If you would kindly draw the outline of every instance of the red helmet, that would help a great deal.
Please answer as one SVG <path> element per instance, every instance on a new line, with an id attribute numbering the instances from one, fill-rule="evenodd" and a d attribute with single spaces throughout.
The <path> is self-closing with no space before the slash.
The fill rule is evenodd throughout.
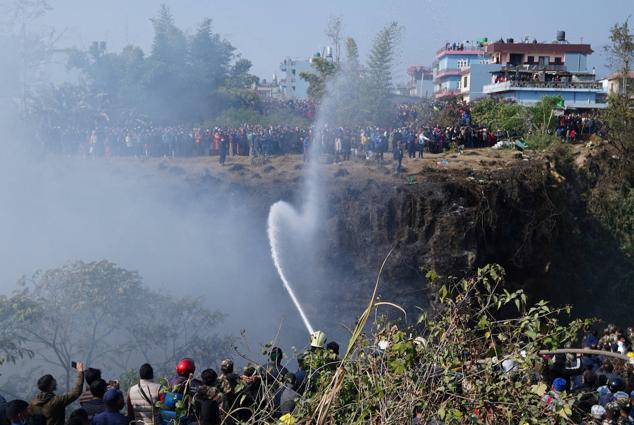
<path id="1" fill-rule="evenodd" d="M 176 367 L 176 373 L 180 376 L 188 376 L 189 374 L 193 374 L 195 371 L 195 365 L 194 361 L 190 358 L 182 358 L 178 363 Z"/>

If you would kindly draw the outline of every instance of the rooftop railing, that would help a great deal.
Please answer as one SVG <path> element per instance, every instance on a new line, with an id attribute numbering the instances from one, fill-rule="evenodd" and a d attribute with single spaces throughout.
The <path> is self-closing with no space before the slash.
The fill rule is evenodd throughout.
<path id="1" fill-rule="evenodd" d="M 514 88 L 541 89 L 564 89 L 571 90 L 569 89 L 590 90 L 602 90 L 603 86 L 602 83 L 594 81 L 582 82 L 551 82 L 529 81 L 506 81 L 487 85 L 483 88 L 485 92 L 503 91 Z"/>
<path id="2" fill-rule="evenodd" d="M 534 64 L 524 64 L 518 65 L 506 64 L 501 67 L 501 71 L 506 71 L 510 72 L 521 71 L 535 72 L 542 71 L 566 71 L 566 67 L 565 64 L 550 64 L 546 65 Z"/>
<path id="3" fill-rule="evenodd" d="M 443 47 L 436 52 L 436 56 L 444 52 L 454 52 L 458 53 L 462 51 L 478 51 L 485 52 L 485 46 L 478 44 L 472 44 L 456 43 L 456 46 L 452 43 Z"/>

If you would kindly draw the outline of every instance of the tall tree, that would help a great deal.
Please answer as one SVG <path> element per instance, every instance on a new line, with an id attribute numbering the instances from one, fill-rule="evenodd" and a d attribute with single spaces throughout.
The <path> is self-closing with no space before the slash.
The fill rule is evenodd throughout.
<path id="1" fill-rule="evenodd" d="M 151 19 L 154 30 L 154 36 L 151 54 L 149 58 L 150 65 L 147 81 L 149 114 L 160 123 L 167 123 L 188 117 L 189 111 L 182 110 L 176 111 L 172 108 L 176 105 L 182 106 L 188 99 L 189 94 L 186 90 L 187 70 L 187 40 L 185 35 L 175 24 L 174 19 L 169 8 L 164 3 L 160 8 L 158 16 Z"/>
<path id="2" fill-rule="evenodd" d="M 354 68 L 358 69 L 360 64 L 359 59 L 359 53 L 358 46 L 354 38 L 348 37 L 346 41 L 346 57 L 347 67 Z"/>
<path id="3" fill-rule="evenodd" d="M 22 279 L 21 304 L 16 303 L 7 319 L 3 317 L 2 300 L 0 297 L 0 320 L 12 324 L 16 332 L 24 336 L 25 342 L 49 368 L 56 367 L 66 373 L 66 385 L 70 385 L 71 361 L 82 360 L 89 365 L 106 368 L 112 373 L 122 373 L 134 365 L 147 361 L 159 365 L 172 362 L 187 351 L 206 361 L 217 360 L 225 353 L 230 340 L 214 333 L 214 327 L 224 319 L 221 313 L 208 310 L 200 301 L 170 297 L 153 291 L 145 286 L 139 273 L 122 268 L 108 261 L 103 260 L 94 262 L 77 262 L 61 267 L 35 273 L 32 277 Z M 29 311 L 35 311 L 35 318 Z"/>
<path id="4" fill-rule="evenodd" d="M 634 59 L 634 37 L 629 28 L 629 18 L 621 24 L 615 24 L 610 30 L 610 36 L 611 44 L 607 45 L 605 49 L 608 59 L 609 65 L 612 69 L 620 74 L 622 79 L 622 94 L 627 97 L 629 93 L 633 88 L 628 88 L 629 73 Z"/>
<path id="5" fill-rule="evenodd" d="M 365 80 L 365 94 L 366 98 L 364 103 L 367 105 L 369 114 L 372 120 L 377 123 L 386 123 L 389 118 L 390 98 L 393 89 L 392 72 L 392 68 L 394 64 L 396 49 L 402 29 L 396 22 L 392 22 L 387 25 L 377 34 L 366 65 L 367 71 Z"/>
<path id="6" fill-rule="evenodd" d="M 52 63 L 57 43 L 63 34 L 37 21 L 51 9 L 46 0 L 8 0 L 0 3 L 0 48 L 3 53 L 0 57 L 0 69 L 2 69 L 0 84 L 0 98 L 17 100 L 22 113 L 27 112 L 29 102 L 32 98 L 35 91 L 46 83 L 48 75 L 43 71 L 45 65 Z"/>
<path id="7" fill-rule="evenodd" d="M 219 94 L 218 90 L 228 77 L 230 70 L 235 48 L 228 42 L 212 31 L 212 19 L 204 19 L 200 24 L 196 32 L 190 39 L 188 45 L 188 73 L 187 86 L 189 105 L 186 109 L 191 117 L 201 121 L 217 113 L 225 107 L 224 100 Z"/>
<path id="8" fill-rule="evenodd" d="M 224 80 L 228 74 L 231 62 L 235 48 L 227 42 L 221 39 L 218 34 L 213 33 L 211 19 L 204 19 L 199 26 L 196 32 L 189 42 L 189 47 L 188 52 L 189 58 L 188 62 L 191 67 L 192 76 L 198 83 L 211 89 L 220 85 Z"/>

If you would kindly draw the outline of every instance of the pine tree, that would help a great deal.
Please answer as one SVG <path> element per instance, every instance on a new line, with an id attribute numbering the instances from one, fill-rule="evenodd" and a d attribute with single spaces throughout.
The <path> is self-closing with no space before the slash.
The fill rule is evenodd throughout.
<path id="1" fill-rule="evenodd" d="M 346 39 L 346 66 L 351 69 L 355 69 L 358 73 L 360 67 L 358 46 L 354 38 L 350 37 Z"/>
<path id="2" fill-rule="evenodd" d="M 377 124 L 383 124 L 387 120 L 389 105 L 389 98 L 392 92 L 393 87 L 392 78 L 392 68 L 394 63 L 396 47 L 400 37 L 401 31 L 401 27 L 395 22 L 391 22 L 380 31 L 376 37 L 367 62 L 367 73 L 364 83 L 365 106 L 368 111 L 370 120 Z"/>

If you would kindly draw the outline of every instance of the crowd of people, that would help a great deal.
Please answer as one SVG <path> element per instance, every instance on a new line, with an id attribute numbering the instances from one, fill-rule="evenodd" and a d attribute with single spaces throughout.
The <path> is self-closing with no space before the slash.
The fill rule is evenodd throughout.
<path id="1" fill-rule="evenodd" d="M 0 424 L 6 425 L 124 425 L 133 423 L 141 425 L 183 425 L 197 423 L 201 425 L 236 424 L 250 420 L 255 415 L 261 415 L 261 422 L 271 422 L 290 414 L 303 393 L 311 390 L 319 370 L 311 367 L 314 363 L 311 359 L 320 359 L 320 366 L 334 370 L 339 364 L 339 345 L 333 341 L 326 343 L 326 335 L 319 330 L 311 335 L 310 347 L 296 358 L 297 368 L 293 373 L 283 364 L 284 352 L 278 347 L 272 347 L 269 352 L 268 363 L 258 367 L 248 366 L 240 373 L 235 369 L 233 360 L 228 358 L 220 362 L 219 373 L 211 368 L 205 368 L 198 376 L 195 361 L 190 358 L 183 358 L 177 363 L 174 374 L 166 379 L 157 380 L 152 366 L 147 363 L 140 365 L 137 382 L 124 393 L 116 380 L 107 381 L 103 379 L 101 370 L 89 367 L 79 362 L 72 364 L 76 371 L 76 381 L 66 394 L 58 394 L 57 380 L 50 374 L 42 376 L 37 382 L 38 393 L 29 401 L 19 400 L 7 401 L 0 396 Z M 66 416 L 68 406 L 73 408 L 70 414 Z"/>
<path id="2" fill-rule="evenodd" d="M 625 425 L 634 424 L 634 361 L 625 361 L 608 356 L 579 354 L 572 358 L 562 354 L 545 357 L 549 362 L 537 378 L 548 384 L 551 389 L 542 397 L 547 411 L 554 412 L 565 396 L 572 394 L 575 398 L 573 416 L 574 423 L 590 425 Z M 634 360 L 633 344 L 634 340 L 634 329 L 630 328 L 626 330 L 609 325 L 600 336 L 597 331 L 589 332 L 583 339 L 582 344 L 584 348 L 620 354 Z"/>
<path id="3" fill-rule="evenodd" d="M 139 125 L 131 127 L 118 127 L 105 124 L 90 131 L 81 130 L 75 127 L 51 129 L 40 137 L 47 150 L 60 153 L 88 156 L 125 156 L 141 158 L 163 157 L 168 158 L 204 156 L 217 156 L 220 163 L 224 165 L 228 156 L 268 157 L 274 155 L 303 154 L 305 162 L 316 152 L 328 155 L 334 162 L 349 161 L 384 161 L 386 153 L 391 152 L 396 171 L 400 170 L 403 158 L 423 158 L 424 152 L 441 153 L 454 147 L 458 150 L 476 148 L 492 147 L 500 140 L 513 141 L 521 136 L 519 132 L 495 130 L 472 123 L 468 105 L 459 107 L 460 123 L 453 126 L 422 126 L 417 123 L 419 110 L 417 105 L 404 103 L 397 107 L 397 124 L 393 127 L 334 127 L 324 126 L 243 125 L 236 128 L 218 127 L 211 128 L 178 126 L 160 127 L 149 125 Z M 595 115 L 588 113 L 572 113 L 568 112 L 552 118 L 557 124 L 555 134 L 564 141 L 574 143 L 584 137 L 602 131 L 602 126 Z M 315 112 L 316 104 L 308 102 L 300 102 L 296 105 L 286 105 L 312 117 Z M 313 144 L 317 144 L 318 150 L 313 149 Z"/>
<path id="4" fill-rule="evenodd" d="M 0 424 L 5 425 L 122 425 L 132 423 L 143 425 L 197 424 L 201 425 L 234 424 L 254 420 L 259 423 L 287 422 L 303 394 L 311 393 L 320 374 L 325 370 L 334 371 L 340 364 L 338 344 L 334 341 L 327 343 L 325 333 L 317 331 L 312 334 L 309 349 L 297 356 L 295 372 L 289 370 L 290 362 L 283 362 L 284 354 L 278 346 L 268 350 L 268 362 L 261 366 L 248 366 L 238 373 L 231 358 L 220 362 L 219 373 L 209 367 L 199 373 L 193 358 L 184 358 L 179 361 L 172 376 L 157 380 L 152 365 L 145 363 L 139 368 L 137 381 L 123 393 L 118 381 L 104 381 L 101 371 L 79 363 L 73 364 L 77 372 L 75 383 L 66 394 L 57 394 L 57 380 L 51 375 L 43 375 L 37 382 L 38 393 L 29 401 L 0 399 Z M 573 395 L 574 403 L 571 418 L 573 423 L 584 425 L 634 425 L 634 361 L 623 361 L 623 357 L 633 359 L 634 329 L 623 330 L 611 325 L 600 335 L 595 331 L 587 333 L 582 340 L 583 347 L 589 350 L 600 350 L 601 354 L 544 355 L 542 364 L 537 366 L 529 379 L 535 384 L 545 383 L 549 389 L 541 398 L 544 416 L 552 415 Z M 519 371 L 517 361 L 507 359 L 498 364 L 502 373 L 512 375 Z M 430 418 L 422 418 L 419 409 L 413 408 L 412 424 L 427 424 Z M 73 408 L 68 416 L 67 407 Z"/>
<path id="5" fill-rule="evenodd" d="M 591 135 L 597 133 L 602 133 L 605 131 L 597 117 L 591 114 L 569 113 L 571 114 L 563 114 L 557 118 L 558 120 L 557 127 L 555 133 L 559 138 L 567 142 L 572 143 L 576 143 L 581 135 Z M 605 134 L 600 134 L 604 137 L 608 136 Z"/>
<path id="6" fill-rule="evenodd" d="M 423 152 L 439 153 L 449 149 L 452 144 L 461 145 L 467 148 L 492 147 L 499 138 L 508 137 L 506 132 L 494 132 L 484 127 L 470 126 L 459 126 L 442 128 L 438 126 L 428 127 L 405 126 L 396 128 L 375 127 L 359 128 L 310 128 L 275 126 L 247 126 L 237 128 L 214 128 L 154 127 L 129 129 L 117 128 L 105 128 L 93 130 L 87 135 L 72 134 L 67 132 L 53 138 L 48 147 L 55 146 L 54 151 L 67 153 L 78 152 L 85 156 L 127 156 L 144 158 L 159 157 L 169 157 L 218 156 L 223 164 L 228 156 L 264 156 L 308 153 L 313 142 L 318 143 L 322 153 L 331 155 L 335 161 L 383 159 L 383 155 L 399 147 L 405 151 L 410 158 L 423 157 Z"/>

